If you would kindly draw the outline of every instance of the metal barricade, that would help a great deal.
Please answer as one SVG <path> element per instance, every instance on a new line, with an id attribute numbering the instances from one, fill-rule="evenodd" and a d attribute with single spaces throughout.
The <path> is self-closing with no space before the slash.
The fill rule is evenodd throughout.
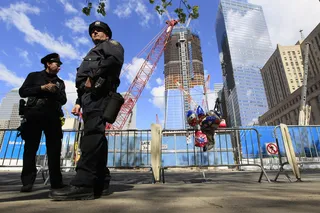
<path id="1" fill-rule="evenodd" d="M 0 129 L 0 167 L 22 167 L 23 161 L 24 142 L 18 134 L 18 131 L 15 129 Z M 46 160 L 46 155 L 45 142 L 43 137 L 41 137 L 38 151 L 37 152 L 37 156 L 36 163 L 37 167 L 41 167 L 41 166 Z"/>
<path id="2" fill-rule="evenodd" d="M 314 125 L 305 126 L 287 125 L 292 142 L 292 144 L 297 162 L 300 167 L 298 169 L 311 169 L 320 168 L 320 126 Z M 274 135 L 278 147 L 279 169 L 274 181 L 276 181 L 282 171 L 291 183 L 291 178 L 285 170 L 285 166 L 289 164 L 287 158 L 287 154 L 284 147 L 284 142 L 282 138 L 282 134 L 279 126 L 274 127 Z"/>
<path id="3" fill-rule="evenodd" d="M 150 158 L 150 152 L 151 130 L 109 130 L 105 132 L 105 134 L 108 141 L 108 162 L 107 164 L 108 168 L 120 168 L 124 169 L 143 168 L 151 169 Z M 61 162 L 61 169 L 67 172 L 71 170 L 75 169 L 77 162 L 79 159 L 81 154 L 79 148 L 82 131 L 64 131 L 64 135 L 62 143 Z M 42 173 L 46 184 L 49 178 L 48 173 L 48 169 L 47 165 L 43 165 L 42 169 Z"/>
<path id="4" fill-rule="evenodd" d="M 108 140 L 108 168 L 151 168 L 151 151 L 150 153 L 151 147 L 150 145 L 151 141 L 151 130 L 109 130 L 105 132 Z"/>
<path id="5" fill-rule="evenodd" d="M 243 167 L 257 167 L 262 171 L 258 181 L 261 182 L 263 174 L 270 183 L 270 181 L 264 169 L 262 158 L 260 141 L 258 131 L 253 128 L 233 128 L 229 129 L 221 129 L 216 131 L 215 140 L 215 147 L 207 152 L 203 152 L 201 148 L 194 146 L 194 131 L 190 130 L 176 130 L 174 131 L 162 130 L 162 167 L 229 167 L 240 169 Z M 105 132 L 108 140 L 108 162 L 107 166 L 110 168 L 151 168 L 151 130 L 110 130 Z M 17 134 L 16 130 L 5 131 L 0 153 L 0 162 L 2 166 L 22 166 L 23 141 Z M 79 156 L 78 147 L 81 136 L 81 132 L 70 130 L 64 130 L 63 134 L 61 156 L 61 168 L 65 171 L 69 171 L 75 168 Z M 45 137 L 43 136 L 40 143 L 37 158 L 37 164 L 46 184 L 48 180 L 48 172 L 45 141 Z"/>
<path id="6" fill-rule="evenodd" d="M 253 128 L 228 128 L 224 129 L 220 129 L 216 131 L 215 140 L 215 148 L 204 153 L 201 148 L 194 146 L 194 130 L 177 130 L 173 131 L 165 130 L 163 131 L 162 144 L 162 157 L 163 167 L 169 168 L 176 167 L 231 167 L 241 169 L 241 167 L 258 167 L 261 171 L 261 173 L 258 181 L 261 182 L 262 176 L 264 175 L 269 183 L 270 179 L 264 169 L 259 134 L 257 130 Z M 205 177 L 204 172 L 203 175 Z"/>

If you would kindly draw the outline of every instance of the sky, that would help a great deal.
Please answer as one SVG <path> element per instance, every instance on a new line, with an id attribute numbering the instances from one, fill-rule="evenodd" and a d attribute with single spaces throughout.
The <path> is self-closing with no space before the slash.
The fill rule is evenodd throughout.
<path id="1" fill-rule="evenodd" d="M 44 56 L 53 52 L 59 53 L 63 63 L 59 75 L 65 82 L 68 101 L 66 108 L 70 111 L 76 99 L 76 92 L 74 84 L 76 69 L 80 64 L 82 59 L 93 46 L 88 33 L 88 25 L 94 21 L 98 20 L 108 23 L 113 32 L 113 38 L 122 44 L 125 50 L 125 61 L 119 92 L 127 91 L 134 77 L 141 66 L 148 51 L 139 54 L 154 37 L 165 27 L 166 15 L 159 16 L 154 9 L 154 5 L 150 5 L 148 0 L 106 0 L 106 16 L 99 15 L 93 10 L 91 16 L 87 16 L 81 13 L 81 9 L 85 4 L 86 0 L 0 0 L 0 30 L 1 34 L 0 47 L 0 101 L 11 89 L 20 87 L 29 72 L 42 70 L 43 66 L 39 60 Z M 306 37 L 320 21 L 320 2 L 316 0 L 247 0 L 251 3 L 261 5 L 263 8 L 271 40 L 274 48 L 277 44 L 286 45 L 292 45 L 301 38 L 298 30 L 302 29 Z M 214 83 L 222 83 L 222 78 L 215 32 L 215 23 L 219 0 L 188 0 L 189 4 L 199 6 L 200 18 L 191 21 L 190 28 L 200 36 L 202 49 L 205 74 L 210 74 L 210 93 L 213 89 Z M 137 103 L 137 129 L 149 129 L 151 124 L 156 122 L 156 113 L 162 123 L 164 119 L 164 60 L 161 56 L 154 72 L 143 91 Z M 169 10 L 169 15 L 173 18 L 177 17 L 172 11 L 179 6 L 179 0 L 173 0 L 174 5 Z"/>

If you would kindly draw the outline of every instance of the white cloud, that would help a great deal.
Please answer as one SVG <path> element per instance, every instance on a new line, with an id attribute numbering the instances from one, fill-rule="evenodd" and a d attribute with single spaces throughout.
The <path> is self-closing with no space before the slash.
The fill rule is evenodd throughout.
<path id="1" fill-rule="evenodd" d="M 23 64 L 20 65 L 30 67 L 32 64 L 31 60 L 29 58 L 29 53 L 25 50 L 23 50 L 19 48 L 17 48 L 17 49 L 19 56 L 20 57 L 24 60 Z"/>
<path id="2" fill-rule="evenodd" d="M 158 86 L 160 87 L 156 87 L 152 88 L 151 92 L 150 92 L 153 97 L 151 98 L 153 99 L 149 99 L 149 102 L 153 104 L 153 105 L 157 107 L 163 112 L 164 112 L 165 106 L 165 86 L 163 85 Z"/>
<path id="3" fill-rule="evenodd" d="M 127 4 L 118 5 L 116 9 L 114 10 L 114 14 L 115 14 L 120 18 L 125 18 L 129 17 L 132 13 L 132 9 L 133 11 L 131 4 L 129 3 Z"/>
<path id="4" fill-rule="evenodd" d="M 72 6 L 67 0 L 59 0 L 64 6 L 64 8 L 65 12 L 70 13 L 78 13 L 79 11 Z"/>
<path id="5" fill-rule="evenodd" d="M 67 109 L 67 110 L 71 111 L 71 110 L 74 105 L 77 98 L 76 87 L 75 88 L 75 83 L 73 79 L 67 79 L 69 80 L 64 80 L 65 85 L 66 89 L 67 98 L 67 102 L 65 106 Z"/>
<path id="6" fill-rule="evenodd" d="M 79 45 L 89 45 L 91 44 L 90 40 L 86 37 L 82 36 L 83 37 L 76 37 L 74 38 L 74 42 L 78 48 Z"/>
<path id="7" fill-rule="evenodd" d="M 17 3 L 15 4 L 11 4 L 9 8 L 0 8 L 0 19 L 8 24 L 12 24 L 20 31 L 25 34 L 25 40 L 30 43 L 37 43 L 41 45 L 49 51 L 58 52 L 62 58 L 63 57 L 71 59 L 78 59 L 78 52 L 74 49 L 72 45 L 61 40 L 57 40 L 52 36 L 47 33 L 44 33 L 38 30 L 32 25 L 30 20 L 26 14 L 28 13 L 35 14 L 40 14 L 40 9 L 36 7 L 32 7 L 31 5 L 24 3 Z"/>
<path id="8" fill-rule="evenodd" d="M 148 26 L 149 22 L 153 17 L 152 13 L 148 12 L 148 11 L 147 7 L 143 1 L 144 0 L 126 0 L 123 4 L 117 5 L 116 10 L 115 8 L 114 13 L 120 18 L 125 18 L 130 17 L 130 16 L 134 11 L 141 19 L 142 20 L 138 23 L 143 26 Z"/>
<path id="9" fill-rule="evenodd" d="M 163 79 L 159 78 L 157 78 L 156 81 L 158 85 L 160 85 L 164 84 L 164 83 Z"/>
<path id="10" fill-rule="evenodd" d="M 74 81 L 75 81 L 76 77 L 76 73 L 68 73 L 69 80 Z"/>
<path id="11" fill-rule="evenodd" d="M 14 87 L 20 87 L 22 84 L 24 80 L 24 78 L 19 77 L 13 72 L 7 69 L 6 66 L 0 63 L 0 81 L 4 81 L 6 84 L 6 85 Z"/>
<path id="12" fill-rule="evenodd" d="M 214 90 L 208 89 L 207 92 L 207 98 L 209 110 L 213 110 L 214 108 L 217 97 L 218 97 L 216 92 Z"/>
<path id="13" fill-rule="evenodd" d="M 261 5 L 263 8 L 272 43 L 274 48 L 276 47 L 276 44 L 285 45 L 293 45 L 300 39 L 300 35 L 299 30 L 303 28 L 305 37 L 319 24 L 320 16 L 320 5 L 319 1 L 315 0 L 293 0 L 249 0 L 250 3 Z"/>
<path id="14" fill-rule="evenodd" d="M 7 56 L 10 56 L 3 50 L 2 49 L 2 53 Z"/>
<path id="15" fill-rule="evenodd" d="M 110 0 L 104 0 L 105 5 L 105 9 L 107 12 L 110 8 Z"/>
<path id="16" fill-rule="evenodd" d="M 128 82 L 131 84 L 133 81 L 145 60 L 144 58 L 140 58 L 134 57 L 132 60 L 132 62 L 128 64 L 124 64 L 123 67 L 125 67 L 122 71 L 121 76 L 124 75 Z M 147 76 L 143 74 L 139 77 L 141 78 L 139 79 L 146 80 Z M 150 69 L 148 68 L 152 67 L 152 64 L 148 63 L 146 67 L 145 65 L 145 69 Z M 148 73 L 149 71 L 150 70 L 145 70 L 147 71 L 143 73 Z"/>
<path id="17" fill-rule="evenodd" d="M 65 25 L 69 28 L 74 32 L 76 33 L 79 32 L 77 33 L 82 33 L 88 30 L 88 24 L 80 17 L 75 17 L 66 21 Z"/>

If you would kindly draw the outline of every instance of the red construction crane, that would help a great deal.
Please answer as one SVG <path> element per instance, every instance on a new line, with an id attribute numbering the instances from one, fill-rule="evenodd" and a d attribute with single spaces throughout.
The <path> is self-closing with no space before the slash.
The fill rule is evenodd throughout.
<path id="1" fill-rule="evenodd" d="M 107 124 L 106 129 L 121 130 L 125 124 L 132 110 L 139 98 L 145 86 L 149 80 L 163 52 L 173 29 L 173 27 L 179 22 L 176 20 L 171 20 L 166 22 L 166 27 L 162 31 L 146 58 L 143 64 L 137 73 L 137 74 L 124 96 L 125 101 L 121 108 L 116 120 L 113 124 Z"/>

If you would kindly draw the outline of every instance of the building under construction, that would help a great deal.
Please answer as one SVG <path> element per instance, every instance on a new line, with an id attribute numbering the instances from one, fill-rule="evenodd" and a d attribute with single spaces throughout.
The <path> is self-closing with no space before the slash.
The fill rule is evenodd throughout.
<path id="1" fill-rule="evenodd" d="M 207 104 L 207 100 L 204 101 L 204 70 L 199 36 L 191 32 L 190 28 L 180 27 L 176 26 L 173 30 L 164 52 L 165 95 L 165 120 L 164 129 L 183 129 L 188 128 L 186 121 L 186 112 L 190 109 L 194 109 L 195 103 L 199 105 L 204 105 L 204 109 Z"/>

